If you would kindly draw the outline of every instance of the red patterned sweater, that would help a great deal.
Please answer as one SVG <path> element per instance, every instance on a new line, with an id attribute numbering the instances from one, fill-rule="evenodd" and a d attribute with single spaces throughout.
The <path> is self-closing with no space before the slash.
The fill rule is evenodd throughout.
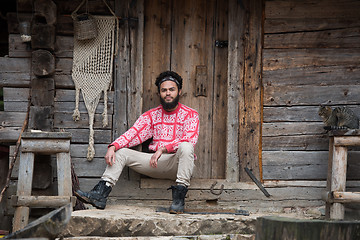
<path id="1" fill-rule="evenodd" d="M 165 146 L 169 154 L 177 151 L 178 147 L 181 142 L 189 142 L 195 147 L 198 139 L 199 131 L 199 115 L 195 110 L 179 103 L 177 109 L 171 112 L 165 111 L 161 105 L 146 112 L 140 116 L 132 127 L 112 143 L 109 145 L 114 145 L 117 150 L 124 147 L 132 147 L 142 143 L 152 137 L 153 139 L 148 148 L 154 152 L 161 147 Z"/>

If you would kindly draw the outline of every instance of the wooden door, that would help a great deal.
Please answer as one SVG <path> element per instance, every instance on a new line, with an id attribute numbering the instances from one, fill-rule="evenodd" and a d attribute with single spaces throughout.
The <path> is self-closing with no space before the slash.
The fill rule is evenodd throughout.
<path id="1" fill-rule="evenodd" d="M 200 116 L 200 136 L 195 151 L 197 158 L 194 178 L 225 178 L 226 148 L 227 87 L 227 59 L 228 51 L 225 45 L 221 47 L 216 47 L 216 41 L 226 41 L 228 32 L 227 17 L 228 5 L 227 1 L 213 0 L 191 0 L 177 1 L 156 0 L 152 1 L 145 1 L 144 68 L 144 81 L 143 112 L 158 105 L 160 101 L 156 95 L 157 90 L 154 84 L 155 79 L 160 72 L 170 69 L 179 73 L 183 78 L 183 89 L 180 101 L 184 104 L 197 110 Z"/>

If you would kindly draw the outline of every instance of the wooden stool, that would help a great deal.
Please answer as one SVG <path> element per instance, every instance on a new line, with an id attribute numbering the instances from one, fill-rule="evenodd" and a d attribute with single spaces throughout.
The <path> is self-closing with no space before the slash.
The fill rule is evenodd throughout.
<path id="1" fill-rule="evenodd" d="M 71 134 L 63 132 L 30 132 L 22 134 L 21 145 L 19 171 L 17 190 L 17 195 L 12 196 L 12 204 L 16 207 L 13 222 L 13 232 L 23 228 L 28 224 L 30 207 L 44 207 L 55 208 L 65 205 L 70 202 L 75 203 L 72 193 L 71 165 L 70 152 L 70 144 Z M 58 196 L 31 196 L 34 162 L 35 153 L 47 154 L 49 155 L 56 154 L 57 166 Z"/>
<path id="2" fill-rule="evenodd" d="M 343 203 L 356 202 L 360 202 L 360 192 L 345 192 L 346 182 L 347 158 L 347 151 L 349 146 L 360 146 L 360 130 L 354 130 L 338 130 L 330 132 L 329 135 L 330 139 L 329 144 L 329 159 L 328 163 L 327 186 L 327 191 L 325 196 L 326 204 L 326 219 L 344 219 L 345 209 Z"/>

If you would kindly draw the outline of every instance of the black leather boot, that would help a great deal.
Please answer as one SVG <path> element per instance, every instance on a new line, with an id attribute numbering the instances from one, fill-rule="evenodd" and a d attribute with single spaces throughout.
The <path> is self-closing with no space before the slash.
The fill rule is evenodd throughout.
<path id="1" fill-rule="evenodd" d="M 80 190 L 75 191 L 75 196 L 80 200 L 85 203 L 91 204 L 93 206 L 99 209 L 105 209 L 107 200 L 107 198 L 112 189 L 112 187 L 110 186 L 106 186 L 106 181 L 101 180 L 92 190 L 88 192 L 84 192 Z"/>
<path id="2" fill-rule="evenodd" d="M 186 186 L 180 185 L 176 185 L 178 186 L 172 186 L 167 190 L 172 189 L 172 197 L 173 201 L 170 207 L 169 212 L 175 214 L 179 214 L 184 212 L 185 198 L 188 189 Z"/>

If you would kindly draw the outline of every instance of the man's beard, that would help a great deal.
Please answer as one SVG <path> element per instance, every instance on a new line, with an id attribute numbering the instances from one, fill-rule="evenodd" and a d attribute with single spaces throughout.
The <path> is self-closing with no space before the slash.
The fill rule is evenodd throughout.
<path id="1" fill-rule="evenodd" d="M 160 99 L 161 104 L 165 110 L 170 110 L 174 109 L 177 105 L 179 101 L 180 96 L 179 94 L 175 97 L 177 98 L 172 99 L 174 100 L 170 102 L 166 102 L 161 96 Z"/>

